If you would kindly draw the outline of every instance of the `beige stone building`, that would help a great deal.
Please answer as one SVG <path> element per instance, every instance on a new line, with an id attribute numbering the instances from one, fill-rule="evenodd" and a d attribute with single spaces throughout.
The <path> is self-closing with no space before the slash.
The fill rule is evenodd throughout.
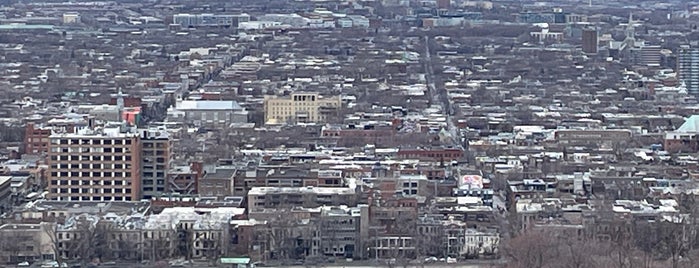
<path id="1" fill-rule="evenodd" d="M 264 100 L 265 120 L 265 124 L 307 123 L 318 122 L 325 122 L 329 116 L 336 115 L 341 105 L 341 100 L 340 96 L 328 97 L 321 96 L 317 93 L 306 92 L 302 93 L 294 93 L 289 96 L 279 97 L 281 96 L 265 96 Z"/>
<path id="2" fill-rule="evenodd" d="M 48 198 L 52 200 L 67 201 L 131 201 L 140 200 L 140 164 L 140 140 L 137 133 L 124 133 L 116 129 L 109 129 L 105 128 L 101 130 L 86 130 L 79 133 L 55 134 L 50 136 L 48 168 Z"/>
<path id="3" fill-rule="evenodd" d="M 55 252 L 54 248 L 55 232 L 56 227 L 55 223 L 42 222 L 35 224 L 7 224 L 0 226 L 0 264 L 17 264 L 25 261 L 29 262 L 55 260 Z"/>

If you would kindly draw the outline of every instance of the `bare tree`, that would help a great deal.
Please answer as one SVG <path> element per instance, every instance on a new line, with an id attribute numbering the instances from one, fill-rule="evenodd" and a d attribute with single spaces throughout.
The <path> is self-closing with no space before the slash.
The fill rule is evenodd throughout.
<path id="1" fill-rule="evenodd" d="M 558 257 L 553 248 L 555 241 L 550 234 L 536 230 L 527 230 L 527 231 L 509 240 L 505 246 L 505 250 L 508 260 L 508 267 L 513 268 L 541 268 L 548 267 L 547 264 L 549 261 Z"/>
<path id="2" fill-rule="evenodd" d="M 111 227 L 111 225 L 107 223 L 97 221 L 93 221 L 86 218 L 78 218 L 72 229 L 63 232 L 66 236 L 70 236 L 69 240 L 63 241 L 64 247 L 68 253 L 68 258 L 77 258 L 85 265 L 94 260 L 98 260 L 106 256 L 109 252 L 108 237 Z"/>

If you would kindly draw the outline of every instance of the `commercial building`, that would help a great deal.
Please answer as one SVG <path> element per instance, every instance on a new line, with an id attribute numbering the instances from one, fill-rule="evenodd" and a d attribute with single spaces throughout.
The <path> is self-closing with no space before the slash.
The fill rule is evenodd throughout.
<path id="1" fill-rule="evenodd" d="M 265 120 L 266 124 L 302 123 L 323 122 L 327 120 L 329 116 L 336 114 L 342 103 L 340 96 L 324 98 L 317 93 L 306 92 L 308 93 L 294 93 L 287 97 L 271 96 L 265 96 L 264 100 Z"/>
<path id="2" fill-rule="evenodd" d="M 54 200 L 69 201 L 128 201 L 140 199 L 141 184 L 140 177 L 141 153 L 139 133 L 122 131 L 121 126 L 92 129 L 82 129 L 75 133 L 53 134 L 50 138 L 47 178 L 48 182 L 48 198 Z"/>
<path id="3" fill-rule="evenodd" d="M 693 47 L 685 46 L 679 50 L 678 64 L 677 69 L 678 76 L 680 81 L 685 84 L 687 90 L 690 95 L 699 95 L 699 49 Z"/>
<path id="4" fill-rule="evenodd" d="M 636 62 L 641 65 L 655 67 L 659 67 L 660 65 L 662 56 L 661 51 L 661 47 L 657 45 L 644 45 L 640 49 L 636 51 Z"/>

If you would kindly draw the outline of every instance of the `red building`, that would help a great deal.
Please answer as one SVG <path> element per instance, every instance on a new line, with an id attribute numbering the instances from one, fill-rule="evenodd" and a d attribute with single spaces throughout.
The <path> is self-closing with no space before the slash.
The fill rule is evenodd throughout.
<path id="1" fill-rule="evenodd" d="M 25 128 L 24 148 L 24 152 L 28 154 L 44 154 L 48 153 L 49 147 L 49 138 L 53 128 L 37 126 L 33 123 L 28 123 Z"/>

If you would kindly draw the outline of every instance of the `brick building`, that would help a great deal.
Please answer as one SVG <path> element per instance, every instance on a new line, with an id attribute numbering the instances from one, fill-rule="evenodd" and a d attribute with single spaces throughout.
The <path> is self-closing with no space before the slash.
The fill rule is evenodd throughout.
<path id="1" fill-rule="evenodd" d="M 54 200 L 87 201 L 129 201 L 141 199 L 140 160 L 140 139 L 138 134 L 122 132 L 120 127 L 92 130 L 83 130 L 76 133 L 54 134 L 50 136 L 48 167 L 48 198 Z"/>

